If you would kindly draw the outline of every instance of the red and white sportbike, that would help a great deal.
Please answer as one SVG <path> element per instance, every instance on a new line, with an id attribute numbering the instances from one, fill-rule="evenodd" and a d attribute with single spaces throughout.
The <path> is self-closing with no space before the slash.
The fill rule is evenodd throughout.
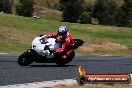
<path id="1" fill-rule="evenodd" d="M 61 53 L 59 53 L 55 52 L 56 47 L 57 48 L 60 48 L 61 46 L 61 44 L 57 42 L 55 38 L 47 38 L 44 36 L 38 36 L 40 37 L 36 37 L 32 42 L 32 48 L 29 49 L 21 55 L 19 56 L 18 60 L 18 64 L 22 66 L 26 66 L 34 62 L 35 61 L 37 63 L 56 63 L 56 64 L 61 66 L 65 65 L 71 61 L 72 61 L 75 55 L 75 52 L 73 51 L 66 59 L 62 59 L 61 57 Z M 84 41 L 80 39 L 74 39 L 75 43 L 73 47 L 72 47 L 74 50 L 77 49 L 78 47 L 83 45 Z"/>

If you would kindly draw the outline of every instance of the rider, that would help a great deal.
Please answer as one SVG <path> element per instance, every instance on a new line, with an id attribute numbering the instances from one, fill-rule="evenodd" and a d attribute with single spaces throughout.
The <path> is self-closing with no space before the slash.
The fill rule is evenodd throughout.
<path id="1" fill-rule="evenodd" d="M 65 26 L 60 26 L 58 30 L 58 33 L 50 34 L 46 35 L 46 37 L 51 38 L 49 37 L 56 38 L 57 39 L 57 43 L 58 42 L 63 46 L 61 48 L 57 48 L 55 51 L 59 53 L 63 53 L 62 56 L 62 58 L 66 58 L 69 57 L 70 54 L 74 49 L 71 47 L 74 46 L 74 42 L 75 43 L 73 39 L 69 33 L 68 32 L 68 28 Z"/>

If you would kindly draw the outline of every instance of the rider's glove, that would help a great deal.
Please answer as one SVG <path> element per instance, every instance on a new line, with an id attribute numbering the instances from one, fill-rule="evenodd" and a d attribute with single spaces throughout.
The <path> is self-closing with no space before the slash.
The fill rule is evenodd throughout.
<path id="1" fill-rule="evenodd" d="M 55 42 L 58 43 L 60 42 L 56 39 Z"/>

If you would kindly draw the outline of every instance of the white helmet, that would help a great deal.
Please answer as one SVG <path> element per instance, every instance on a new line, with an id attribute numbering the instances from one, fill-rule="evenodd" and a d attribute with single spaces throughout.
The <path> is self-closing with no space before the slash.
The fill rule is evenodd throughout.
<path id="1" fill-rule="evenodd" d="M 66 26 L 60 26 L 58 30 L 58 35 L 64 37 L 65 37 L 66 33 L 67 35 L 68 29 Z"/>

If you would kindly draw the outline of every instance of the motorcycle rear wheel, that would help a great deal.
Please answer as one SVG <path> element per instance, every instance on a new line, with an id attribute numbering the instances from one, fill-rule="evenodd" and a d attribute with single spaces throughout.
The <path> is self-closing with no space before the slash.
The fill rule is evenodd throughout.
<path id="1" fill-rule="evenodd" d="M 60 58 L 56 57 L 56 62 L 55 63 L 59 66 L 64 66 L 71 61 L 72 61 L 75 55 L 75 54 L 74 50 L 69 56 L 71 56 L 65 59 Z"/>

